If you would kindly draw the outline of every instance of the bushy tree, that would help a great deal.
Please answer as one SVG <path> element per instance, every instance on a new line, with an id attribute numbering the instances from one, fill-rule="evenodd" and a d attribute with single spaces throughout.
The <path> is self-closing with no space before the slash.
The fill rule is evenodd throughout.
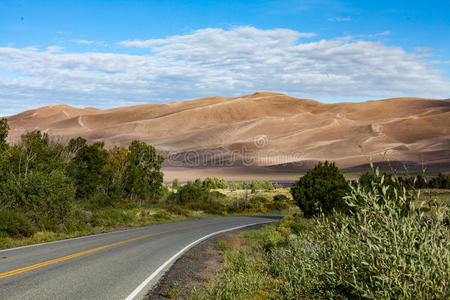
<path id="1" fill-rule="evenodd" d="M 75 189 L 70 178 L 65 175 L 60 169 L 49 173 L 37 171 L 33 171 L 25 178 L 17 182 L 12 180 L 8 180 L 7 184 L 2 186 L 0 201 L 3 205 L 3 208 L 9 210 L 22 211 L 41 229 L 55 229 L 57 225 L 64 224 L 68 215 L 70 214 L 75 194 Z"/>
<path id="2" fill-rule="evenodd" d="M 63 168 L 65 147 L 58 143 L 52 142 L 47 134 L 39 131 L 31 131 L 21 136 L 21 143 L 22 155 L 21 160 L 23 163 L 24 178 L 31 170 L 36 170 L 48 173 L 58 169 Z"/>
<path id="3" fill-rule="evenodd" d="M 127 180 L 127 171 L 129 164 L 127 157 L 128 153 L 128 149 L 121 147 L 113 147 L 109 152 L 108 157 L 105 168 L 105 175 L 106 179 L 104 183 L 104 192 L 113 202 L 120 201 L 122 197 L 127 197 L 125 191 Z"/>
<path id="4" fill-rule="evenodd" d="M 95 143 L 91 145 L 84 144 L 77 152 L 75 156 L 69 164 L 68 168 L 68 172 L 75 182 L 77 188 L 76 193 L 77 198 L 83 199 L 87 199 L 94 195 L 98 191 L 104 177 L 105 166 L 108 158 L 108 152 L 103 148 L 104 144 L 102 143 Z"/>
<path id="5" fill-rule="evenodd" d="M 228 184 L 226 180 L 225 179 L 221 179 L 214 177 L 213 178 L 207 177 L 203 182 L 203 187 L 205 187 L 211 189 L 215 189 L 219 188 L 222 189 L 226 189 L 228 186 Z"/>
<path id="6" fill-rule="evenodd" d="M 140 200 L 142 201 L 147 200 L 156 201 L 161 193 L 161 188 L 163 181 L 163 175 L 160 170 L 163 162 L 163 157 L 157 154 L 154 147 L 145 143 L 138 141 L 133 141 L 129 147 L 127 158 L 128 162 L 127 177 L 127 182 L 126 189 L 132 200 Z"/>
<path id="7" fill-rule="evenodd" d="M 347 183 L 344 176 L 340 170 L 332 163 L 325 161 L 325 163 L 319 162 L 314 169 L 308 171 L 299 181 L 295 182 L 291 188 L 291 192 L 294 200 L 303 212 L 305 217 L 310 217 L 317 214 L 321 211 L 325 213 L 330 213 L 333 209 L 340 210 L 345 210 L 346 206 L 344 201 L 342 198 L 347 190 Z"/>
<path id="8" fill-rule="evenodd" d="M 181 205 L 185 205 L 191 202 L 203 202 L 207 201 L 209 193 L 207 189 L 202 187 L 201 185 L 194 183 L 188 182 L 188 183 L 179 188 L 179 189 L 176 194 L 173 195 L 174 199 L 176 203 Z"/>

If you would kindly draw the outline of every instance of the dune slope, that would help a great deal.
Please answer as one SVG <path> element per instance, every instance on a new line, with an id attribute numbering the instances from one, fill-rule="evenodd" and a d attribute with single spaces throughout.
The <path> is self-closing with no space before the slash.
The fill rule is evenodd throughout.
<path id="1" fill-rule="evenodd" d="M 327 159 L 335 161 L 342 167 L 351 167 L 367 163 L 368 155 L 377 160 L 387 159 L 394 161 L 449 165 L 450 161 L 450 100 L 439 100 L 415 98 L 399 98 L 353 103 L 324 104 L 313 100 L 300 99 L 281 94 L 265 92 L 259 92 L 254 94 L 235 98 L 214 97 L 166 104 L 152 104 L 103 110 L 93 108 L 79 109 L 64 105 L 54 105 L 28 111 L 9 117 L 11 142 L 18 142 L 23 132 L 38 129 L 59 140 L 66 141 L 71 138 L 81 136 L 91 142 L 104 141 L 107 146 L 126 145 L 135 138 L 150 143 L 166 156 L 166 165 L 181 167 L 259 166 L 278 166 L 295 167 L 307 162 Z"/>

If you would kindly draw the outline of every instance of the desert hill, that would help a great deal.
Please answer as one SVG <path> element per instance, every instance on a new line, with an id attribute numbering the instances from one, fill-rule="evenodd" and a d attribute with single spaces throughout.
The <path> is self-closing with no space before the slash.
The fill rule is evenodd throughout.
<path id="1" fill-rule="evenodd" d="M 137 139 L 150 143 L 166 156 L 166 166 L 179 167 L 219 167 L 223 166 L 272 167 L 298 168 L 314 161 L 326 159 L 336 161 L 341 167 L 348 168 L 366 164 L 369 154 L 376 160 L 384 160 L 383 153 L 390 161 L 400 161 L 418 164 L 424 163 L 447 168 L 450 162 L 450 100 L 439 100 L 415 98 L 399 98 L 353 103 L 324 104 L 313 100 L 296 98 L 281 94 L 265 92 L 259 92 L 254 94 L 235 98 L 215 97 L 161 104 L 151 104 L 103 110 L 93 108 L 79 109 L 64 105 L 47 106 L 8 117 L 11 128 L 10 142 L 18 142 L 24 132 L 37 129 L 47 133 L 56 139 L 66 141 L 73 137 L 82 136 L 91 142 L 104 141 L 107 147 L 126 145 L 132 140 Z"/>

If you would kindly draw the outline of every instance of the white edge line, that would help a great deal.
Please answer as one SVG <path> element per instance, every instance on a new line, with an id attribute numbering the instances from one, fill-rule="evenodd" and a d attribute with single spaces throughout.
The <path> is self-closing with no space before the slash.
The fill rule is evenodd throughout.
<path id="1" fill-rule="evenodd" d="M 176 259 L 182 254 L 190 248 L 202 241 L 211 237 L 218 234 L 230 231 L 239 229 L 245 227 L 261 224 L 271 223 L 275 221 L 268 221 L 266 222 L 260 222 L 248 224 L 231 228 L 218 231 L 207 235 L 191 243 L 182 249 L 165 262 L 139 285 L 130 295 L 125 298 L 125 300 L 131 300 L 135 298 L 146 286 L 149 282 L 153 279 L 166 267 Z"/>

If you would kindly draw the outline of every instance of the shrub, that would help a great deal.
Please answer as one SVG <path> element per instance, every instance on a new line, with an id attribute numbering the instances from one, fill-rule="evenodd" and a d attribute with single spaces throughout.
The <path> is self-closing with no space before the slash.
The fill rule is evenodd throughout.
<path id="1" fill-rule="evenodd" d="M 291 187 L 291 192 L 294 200 L 303 212 L 305 217 L 310 217 L 317 214 L 321 211 L 325 213 L 331 213 L 334 209 L 339 210 L 346 210 L 346 204 L 342 198 L 347 190 L 347 184 L 344 176 L 340 170 L 332 163 L 325 161 L 325 163 L 319 162 L 314 169 L 310 170 L 297 182 Z"/>
<path id="2" fill-rule="evenodd" d="M 62 171 L 55 171 L 48 174 L 36 171 L 30 174 L 25 178 L 14 184 L 9 184 L 0 198 L 5 198 L 0 202 L 9 203 L 9 207 L 19 209 L 25 212 L 30 219 L 41 229 L 47 229 L 57 230 L 57 225 L 63 225 L 69 216 L 73 206 L 75 191 L 74 187 L 70 179 Z M 10 182 L 14 179 L 9 179 Z"/>
<path id="3" fill-rule="evenodd" d="M 110 208 L 112 209 L 106 209 L 102 210 L 94 211 L 91 217 L 91 224 L 94 226 L 106 226 L 125 225 L 133 221 L 134 217 L 131 212 L 129 212 L 118 209 Z"/>
<path id="4" fill-rule="evenodd" d="M 178 179 L 174 179 L 172 182 L 172 190 L 178 190 L 180 186 L 179 181 Z"/>
<path id="5" fill-rule="evenodd" d="M 195 201 L 197 202 L 191 202 L 186 205 L 186 207 L 190 209 L 199 211 L 203 211 L 206 213 L 218 215 L 222 215 L 227 211 L 227 207 L 225 205 L 215 202 L 206 203 L 208 202 Z"/>
<path id="6" fill-rule="evenodd" d="M 268 203 L 269 201 L 269 199 L 263 196 L 259 195 L 253 195 L 255 196 L 251 197 L 250 202 L 253 203 L 259 202 L 260 203 Z"/>
<path id="7" fill-rule="evenodd" d="M 189 212 L 188 210 L 177 205 L 171 204 L 172 205 L 168 205 L 166 208 L 167 211 L 172 214 L 177 215 L 189 216 Z"/>
<path id="8" fill-rule="evenodd" d="M 280 211 L 288 208 L 289 206 L 285 203 L 279 202 L 275 202 L 273 203 L 269 203 L 265 204 L 266 208 L 270 210 L 276 211 Z"/>
<path id="9" fill-rule="evenodd" d="M 16 238 L 21 237 L 28 237 L 33 235 L 36 231 L 29 220 L 26 215 L 20 212 L 11 210 L 0 210 L 0 236 L 7 236 Z"/>
<path id="10" fill-rule="evenodd" d="M 450 244 L 448 239 L 449 231 L 446 222 L 450 209 L 445 206 L 433 208 L 429 213 L 425 214 L 411 205 L 408 212 L 404 213 L 405 204 L 410 196 L 406 190 L 397 190 L 395 198 L 388 197 L 386 193 L 380 192 L 389 188 L 381 177 L 378 185 L 369 191 L 360 185 L 352 186 L 345 200 L 348 206 L 353 208 L 349 215 L 336 214 L 329 217 L 322 215 L 316 220 L 314 234 L 303 234 L 287 247 L 271 251 L 270 258 L 272 271 L 281 284 L 277 289 L 284 299 L 306 298 L 403 299 L 445 299 L 449 297 L 448 284 L 448 276 L 450 268 L 449 252 Z"/>
<path id="11" fill-rule="evenodd" d="M 205 189 L 200 185 L 193 183 L 188 182 L 188 183 L 184 185 L 172 196 L 177 204 L 183 205 L 196 201 L 205 202 L 208 198 L 208 191 Z"/>
<path id="12" fill-rule="evenodd" d="M 276 202 L 288 202 L 290 201 L 289 197 L 285 196 L 287 195 L 282 194 L 278 194 L 274 196 L 273 201 Z"/>
<path id="13" fill-rule="evenodd" d="M 439 173 L 438 176 L 437 176 L 433 178 L 429 181 L 429 187 L 432 188 L 446 189 L 450 189 L 450 174 L 444 175 L 446 174 Z"/>
<path id="14" fill-rule="evenodd" d="M 156 219 L 162 220 L 160 219 L 165 220 L 169 220 L 171 219 L 171 215 L 166 211 L 158 211 L 157 213 L 152 216 Z"/>

